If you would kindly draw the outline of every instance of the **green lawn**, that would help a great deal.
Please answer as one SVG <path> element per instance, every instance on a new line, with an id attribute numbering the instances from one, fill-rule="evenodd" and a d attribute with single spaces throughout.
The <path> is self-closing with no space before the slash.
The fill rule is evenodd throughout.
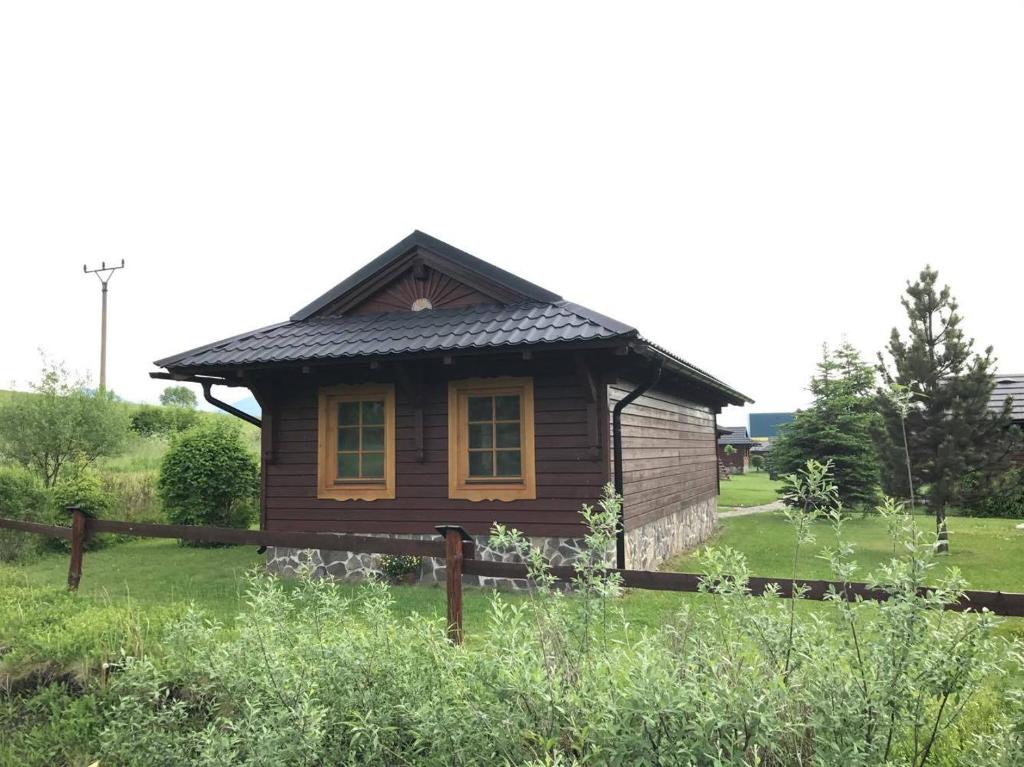
<path id="1" fill-rule="evenodd" d="M 778 500 L 778 490 L 782 485 L 781 481 L 770 480 L 768 472 L 756 471 L 750 471 L 744 474 L 732 475 L 730 479 L 720 481 L 719 507 L 746 507 L 762 505 Z"/>
<path id="2" fill-rule="evenodd" d="M 950 555 L 939 557 L 937 570 L 948 567 L 958 567 L 969 582 L 969 588 L 983 590 L 1024 591 L 1024 532 L 1015 528 L 1019 520 L 956 517 L 949 519 Z M 752 573 L 765 576 L 790 577 L 792 569 L 794 535 L 791 527 L 782 512 L 768 512 L 722 520 L 720 533 L 710 545 L 732 547 L 746 555 Z M 856 546 L 854 557 L 861 567 L 861 576 L 893 557 L 892 545 L 887 536 L 884 522 L 877 516 L 853 516 L 845 524 L 845 537 Z M 817 556 L 823 548 L 834 546 L 835 540 L 830 523 L 820 520 L 814 525 L 815 542 L 803 548 L 799 568 L 799 577 L 829 579 L 828 564 Z M 665 569 L 693 571 L 698 567 L 697 554 L 676 557 Z M 934 530 L 934 518 L 921 515 L 915 519 L 923 530 Z"/>
<path id="3" fill-rule="evenodd" d="M 244 598 L 245 572 L 261 565 L 262 557 L 251 547 L 200 549 L 180 547 L 175 541 L 140 540 L 85 554 L 81 588 L 75 595 L 65 592 L 67 557 L 59 554 L 45 555 L 26 565 L 0 565 L 0 647 L 29 647 L 28 652 L 12 654 L 11 665 L 41 664 L 52 658 L 76 668 L 95 669 L 103 658 L 118 657 L 126 631 L 138 652 L 158 648 L 161 625 L 193 604 L 230 627 Z M 951 518 L 951 553 L 940 566 L 959 566 L 972 588 L 1024 592 L 1024 531 L 1016 531 L 1014 520 Z M 722 529 L 711 545 L 733 547 L 746 555 L 753 574 L 788 578 L 792 569 L 793 532 L 781 513 L 771 512 L 722 520 Z M 712 597 L 664 592 L 632 591 L 619 602 L 632 631 L 662 626 L 685 601 L 704 602 Z M 872 517 L 849 519 L 846 536 L 856 545 L 856 558 L 861 565 L 861 577 L 893 554 L 881 519 Z M 400 586 L 393 589 L 396 613 L 444 617 L 445 590 L 436 586 Z M 798 575 L 805 578 L 829 578 L 828 565 L 815 555 L 833 542 L 831 527 L 825 522 L 816 524 L 816 541 L 803 550 Z M 465 626 L 469 641 L 487 631 L 490 591 L 469 588 L 464 595 Z M 699 573 L 700 565 L 695 553 L 674 558 L 664 569 Z M 1024 635 L 1024 621 L 1008 620 L 1003 632 L 1008 636 Z M 801 605 L 800 610 L 823 610 L 825 606 L 810 603 Z M 932 519 L 921 516 L 918 524 L 930 530 Z M 521 594 L 509 594 L 508 600 L 528 598 Z M 341 584 L 338 588 L 353 591 L 355 585 Z M 128 628 L 138 622 L 145 626 L 138 631 Z"/>

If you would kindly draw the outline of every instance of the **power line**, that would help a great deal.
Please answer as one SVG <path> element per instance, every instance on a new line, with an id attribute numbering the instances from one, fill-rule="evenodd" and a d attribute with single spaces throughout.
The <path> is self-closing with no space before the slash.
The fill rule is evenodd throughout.
<path id="1" fill-rule="evenodd" d="M 118 266 L 107 267 L 105 262 L 101 262 L 101 267 L 90 270 L 83 264 L 83 272 L 87 274 L 96 274 L 102 286 L 101 346 L 99 388 L 101 392 L 106 390 L 106 347 L 107 325 L 107 305 L 108 283 L 116 270 L 123 269 L 125 265 L 124 258 Z"/>

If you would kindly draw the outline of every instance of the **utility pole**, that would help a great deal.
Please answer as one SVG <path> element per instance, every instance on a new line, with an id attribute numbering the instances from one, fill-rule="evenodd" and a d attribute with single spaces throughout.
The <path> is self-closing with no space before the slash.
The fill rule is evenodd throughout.
<path id="1" fill-rule="evenodd" d="M 125 265 L 123 258 L 119 266 L 106 267 L 105 262 L 101 262 L 101 267 L 89 270 L 85 264 L 82 271 L 87 274 L 91 273 L 96 275 L 100 282 L 102 287 L 101 347 L 99 382 L 99 390 L 103 393 L 106 389 L 106 377 L 105 373 L 106 359 L 107 312 L 108 283 L 116 270 L 123 269 Z"/>

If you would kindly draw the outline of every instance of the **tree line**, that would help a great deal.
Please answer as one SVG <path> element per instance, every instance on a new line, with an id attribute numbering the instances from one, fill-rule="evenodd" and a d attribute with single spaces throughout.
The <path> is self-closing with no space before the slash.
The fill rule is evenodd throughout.
<path id="1" fill-rule="evenodd" d="M 906 499 L 913 506 L 922 505 L 936 518 L 937 550 L 948 550 L 947 513 L 954 507 L 992 515 L 1024 517 L 1024 474 L 1011 466 L 1011 454 L 1022 447 L 1020 431 L 1012 425 L 1010 400 L 999 409 L 990 408 L 996 362 L 991 345 L 976 352 L 974 339 L 964 333 L 959 306 L 948 285 L 940 286 L 938 271 L 926 266 L 913 283 L 908 281 L 902 304 L 908 319 L 906 330 L 892 329 L 888 344 L 873 365 L 864 360 L 859 351 L 846 340 L 834 349 L 825 345 L 809 386 L 814 401 L 783 428 L 770 454 L 770 464 L 775 472 L 789 474 L 798 470 L 810 458 L 830 462 L 843 505 L 869 509 L 881 493 Z"/>

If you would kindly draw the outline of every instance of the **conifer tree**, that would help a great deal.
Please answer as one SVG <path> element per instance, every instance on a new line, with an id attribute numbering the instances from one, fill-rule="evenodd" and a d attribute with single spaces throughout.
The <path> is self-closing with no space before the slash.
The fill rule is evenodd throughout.
<path id="1" fill-rule="evenodd" d="M 886 427 L 882 445 L 884 486 L 888 494 L 909 496 L 908 480 L 913 482 L 935 516 L 939 551 L 948 551 L 947 509 L 953 503 L 971 504 L 1007 466 L 1011 435 L 1009 405 L 999 414 L 989 410 L 988 403 L 995 384 L 993 372 L 996 363 L 991 346 L 979 354 L 974 352 L 974 339 L 964 336 L 958 305 L 948 286 L 938 287 L 938 273 L 927 265 L 913 284 L 909 282 L 902 303 L 908 315 L 909 329 L 905 340 L 894 327 L 887 349 L 892 368 L 879 353 L 879 370 L 886 386 L 897 384 L 910 392 L 910 405 L 905 415 L 908 461 L 904 452 L 902 416 L 890 398 L 879 397 Z"/>
<path id="2" fill-rule="evenodd" d="M 877 440 L 881 425 L 874 394 L 876 376 L 873 367 L 863 361 L 857 349 L 845 341 L 833 351 L 824 345 L 822 357 L 810 382 L 810 390 L 815 400 L 808 409 L 798 412 L 792 422 L 781 429 L 780 437 L 771 450 L 771 463 L 776 472 L 787 474 L 797 472 L 810 458 L 822 463 L 831 462 L 834 482 L 838 486 L 839 496 L 845 506 L 869 505 L 876 500 L 879 492 L 880 474 Z"/>

